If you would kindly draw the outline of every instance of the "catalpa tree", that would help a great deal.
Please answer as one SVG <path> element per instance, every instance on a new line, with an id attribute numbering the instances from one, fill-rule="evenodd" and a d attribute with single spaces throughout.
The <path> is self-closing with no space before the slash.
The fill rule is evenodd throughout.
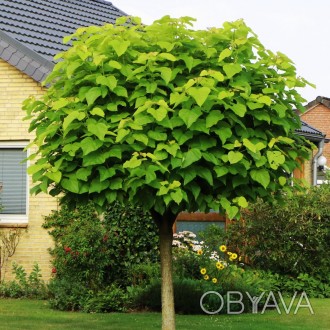
<path id="1" fill-rule="evenodd" d="M 36 184 L 33 193 L 46 192 L 54 196 L 62 194 L 72 202 L 92 200 L 100 211 L 115 201 L 142 205 L 152 216 L 160 230 L 162 274 L 163 329 L 174 329 L 174 314 L 171 260 L 172 226 L 179 212 L 186 210 L 207 212 L 211 209 L 227 213 L 230 218 L 239 216 L 239 210 L 258 197 L 268 200 L 287 188 L 289 175 L 297 165 L 297 158 L 307 158 L 308 151 L 303 140 L 293 132 L 301 124 L 293 109 L 302 109 L 302 99 L 294 88 L 306 86 L 306 81 L 296 76 L 295 67 L 285 55 L 266 50 L 252 31 L 242 20 L 224 24 L 222 28 L 195 31 L 191 29 L 193 19 L 186 17 L 175 19 L 166 16 L 148 26 L 142 25 L 139 18 L 119 18 L 115 25 L 81 28 L 72 36 L 65 38 L 65 42 L 72 42 L 72 48 L 56 57 L 58 62 L 44 84 L 49 87 L 40 101 L 32 98 L 25 101 L 24 107 L 31 122 L 30 129 L 37 134 L 32 144 L 37 150 L 29 158 L 35 162 L 28 170 Z"/>

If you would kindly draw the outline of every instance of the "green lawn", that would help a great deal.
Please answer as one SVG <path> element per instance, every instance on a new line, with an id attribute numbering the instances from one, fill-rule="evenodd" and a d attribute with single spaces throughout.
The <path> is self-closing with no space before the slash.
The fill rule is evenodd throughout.
<path id="1" fill-rule="evenodd" d="M 80 330 L 96 330 L 100 329 L 127 330 L 140 329 L 149 330 L 161 328 L 161 316 L 159 313 L 93 314 L 62 312 L 51 310 L 45 301 L 27 300 L 0 299 L 0 329 L 16 330 L 19 329 L 26 330 L 30 329 L 37 330 L 57 329 Z M 308 308 L 300 308 L 296 316 L 292 314 L 287 315 L 285 314 L 279 315 L 276 310 L 268 311 L 264 314 L 223 315 L 217 316 L 209 316 L 205 315 L 195 316 L 177 315 L 177 330 L 209 330 L 217 329 L 262 330 L 269 329 L 273 330 L 282 329 L 297 329 L 315 330 L 330 329 L 330 299 L 309 299 L 314 310 L 315 314 L 311 315 Z"/>

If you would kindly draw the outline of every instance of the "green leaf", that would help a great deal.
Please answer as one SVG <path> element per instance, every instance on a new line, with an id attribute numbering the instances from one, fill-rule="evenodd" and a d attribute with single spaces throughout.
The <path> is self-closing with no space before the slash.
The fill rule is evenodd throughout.
<path id="1" fill-rule="evenodd" d="M 128 97 L 128 94 L 126 88 L 122 86 L 116 86 L 113 91 L 116 95 L 126 98 Z"/>
<path id="2" fill-rule="evenodd" d="M 234 152 L 236 151 L 230 151 L 228 154 L 228 159 L 230 163 L 230 164 L 234 164 L 237 163 L 242 160 L 243 156 L 244 155 L 240 152 L 238 151 Z"/>
<path id="3" fill-rule="evenodd" d="M 265 104 L 269 106 L 272 104 L 272 100 L 269 96 L 263 95 L 265 96 L 262 96 L 258 98 L 258 102 L 261 103 Z"/>
<path id="4" fill-rule="evenodd" d="M 192 96 L 195 100 L 197 104 L 201 107 L 203 105 L 211 91 L 212 90 L 208 87 L 192 87 L 188 89 L 188 94 Z"/>
<path id="5" fill-rule="evenodd" d="M 52 107 L 54 110 L 58 110 L 62 108 L 67 106 L 70 102 L 68 99 L 64 98 L 61 98 L 59 99 L 54 102 L 53 103 Z"/>
<path id="6" fill-rule="evenodd" d="M 287 180 L 285 177 L 281 176 L 278 178 L 278 179 L 281 186 L 284 186 L 286 184 Z"/>
<path id="7" fill-rule="evenodd" d="M 233 201 L 239 206 L 243 208 L 247 208 L 248 207 L 248 203 L 245 197 L 244 196 L 240 196 L 236 198 Z"/>
<path id="8" fill-rule="evenodd" d="M 216 173 L 218 178 L 219 178 L 225 175 L 229 172 L 228 168 L 224 166 L 215 166 L 214 169 L 215 173 Z"/>
<path id="9" fill-rule="evenodd" d="M 276 170 L 279 166 L 285 163 L 285 156 L 279 151 L 267 151 L 267 158 L 271 168 Z"/>
<path id="10" fill-rule="evenodd" d="M 227 48 L 223 50 L 220 54 L 218 61 L 220 62 L 224 59 L 230 56 L 231 56 L 232 52 L 232 50 L 231 50 Z"/>
<path id="11" fill-rule="evenodd" d="M 104 181 L 109 178 L 114 176 L 116 174 L 116 170 L 113 168 L 107 168 L 103 166 L 97 167 L 100 174 L 100 180 L 101 182 Z"/>
<path id="12" fill-rule="evenodd" d="M 105 113 L 104 113 L 103 109 L 102 109 L 98 107 L 94 108 L 93 109 L 90 113 L 90 114 L 95 115 L 100 117 L 104 117 Z"/>
<path id="13" fill-rule="evenodd" d="M 75 70 L 83 64 L 83 62 L 79 61 L 76 61 L 72 62 L 68 65 L 66 70 L 67 76 L 70 80 L 71 79 L 73 74 Z"/>
<path id="14" fill-rule="evenodd" d="M 125 168 L 134 168 L 138 167 L 142 164 L 142 160 L 140 159 L 136 159 L 138 158 L 134 157 L 124 163 L 123 166 Z"/>
<path id="15" fill-rule="evenodd" d="M 147 133 L 150 138 L 156 141 L 166 141 L 167 137 L 167 134 L 165 133 L 149 130 L 151 131 L 147 131 L 149 132 Z"/>
<path id="16" fill-rule="evenodd" d="M 161 73 L 161 76 L 167 85 L 171 80 L 172 74 L 172 70 L 170 68 L 166 67 L 163 67 L 159 69 Z"/>
<path id="17" fill-rule="evenodd" d="M 95 135 L 101 140 L 103 141 L 105 136 L 106 135 L 108 131 L 108 127 L 106 124 L 102 123 L 87 122 L 87 128 L 89 132 Z"/>
<path id="18" fill-rule="evenodd" d="M 47 172 L 45 175 L 51 180 L 56 183 L 59 183 L 62 177 L 62 173 L 60 171 L 56 171 L 54 172 Z"/>
<path id="19" fill-rule="evenodd" d="M 98 76 L 96 79 L 96 83 L 98 84 L 107 86 L 110 90 L 114 90 L 114 89 L 117 85 L 117 80 L 115 76 L 112 75 L 107 77 L 105 76 Z"/>
<path id="20" fill-rule="evenodd" d="M 143 144 L 147 146 L 149 141 L 148 137 L 146 137 L 148 136 L 142 133 L 134 133 L 133 136 L 134 139 L 138 141 L 143 143 Z"/>
<path id="21" fill-rule="evenodd" d="M 250 173 L 251 178 L 255 181 L 259 183 L 266 189 L 270 182 L 270 177 L 269 172 L 265 169 L 259 169 L 257 170 L 252 170 Z"/>
<path id="22" fill-rule="evenodd" d="M 255 118 L 261 121 L 267 121 L 265 122 L 270 123 L 271 119 L 269 113 L 265 111 L 254 111 L 253 114 Z"/>
<path id="23" fill-rule="evenodd" d="M 76 173 L 76 177 L 80 180 L 87 182 L 88 180 L 89 175 L 90 177 L 91 172 L 91 168 L 80 168 Z"/>
<path id="24" fill-rule="evenodd" d="M 113 48 L 117 54 L 118 58 L 119 57 L 125 53 L 130 45 L 130 41 L 124 40 L 115 40 L 117 39 L 110 41 L 110 44 Z"/>
<path id="25" fill-rule="evenodd" d="M 231 108 L 234 112 L 236 114 L 240 117 L 244 117 L 245 114 L 247 110 L 245 105 L 241 104 L 235 104 L 231 106 Z"/>
<path id="26" fill-rule="evenodd" d="M 119 129 L 117 135 L 116 139 L 116 143 L 121 142 L 130 132 L 130 130 L 122 128 L 123 129 Z"/>
<path id="27" fill-rule="evenodd" d="M 221 100 L 226 98 L 230 98 L 235 95 L 234 94 L 234 93 L 230 91 L 226 90 L 222 90 L 224 91 L 220 91 L 218 95 L 218 99 Z"/>
<path id="28" fill-rule="evenodd" d="M 196 170 L 189 168 L 188 168 L 183 171 L 185 172 L 180 173 L 184 180 L 184 185 L 186 185 L 190 182 L 194 180 L 197 175 Z"/>
<path id="29" fill-rule="evenodd" d="M 198 175 L 199 176 L 204 179 L 208 182 L 210 186 L 213 186 L 213 178 L 212 174 L 210 170 L 205 168 L 205 169 L 202 170 L 197 173 Z"/>
<path id="30" fill-rule="evenodd" d="M 234 219 L 238 213 L 239 211 L 238 207 L 234 206 L 229 206 L 231 207 L 228 207 L 226 211 L 229 219 Z"/>
<path id="31" fill-rule="evenodd" d="M 70 179 L 65 178 L 65 179 L 62 180 L 61 184 L 64 189 L 68 191 L 73 193 L 78 194 L 80 189 L 80 185 L 79 182 L 75 177 L 71 176 Z"/>
<path id="32" fill-rule="evenodd" d="M 179 205 L 181 202 L 183 198 L 183 194 L 181 189 L 176 189 L 175 191 L 170 193 L 170 195 L 174 201 L 175 203 Z"/>
<path id="33" fill-rule="evenodd" d="M 234 206 L 232 206 L 228 199 L 224 197 L 223 196 L 220 200 L 220 203 L 222 207 L 223 207 L 226 212 L 229 219 L 233 219 L 238 213 L 239 211 L 238 207 Z"/>
<path id="34" fill-rule="evenodd" d="M 183 168 L 187 167 L 201 159 L 202 155 L 200 151 L 201 150 L 195 149 L 190 149 L 184 156 L 183 158 L 182 167 Z"/>
<path id="35" fill-rule="evenodd" d="M 148 108 L 147 112 L 151 114 L 156 120 L 160 122 L 161 121 L 167 116 L 168 110 L 163 106 L 161 106 L 157 109 L 151 108 L 153 107 Z"/>
<path id="36" fill-rule="evenodd" d="M 230 138 L 232 136 L 232 132 L 230 128 L 225 126 L 219 129 L 215 129 L 214 132 L 220 137 L 222 144 L 225 144 L 228 138 Z"/>
<path id="37" fill-rule="evenodd" d="M 121 189 L 123 185 L 122 184 L 122 179 L 120 178 L 115 178 L 111 180 L 109 186 L 110 189 L 115 190 Z"/>
<path id="38" fill-rule="evenodd" d="M 114 60 L 110 60 L 108 64 L 109 66 L 119 70 L 123 67 L 122 66 L 119 62 Z"/>
<path id="39" fill-rule="evenodd" d="M 69 114 L 69 115 L 64 118 L 63 125 L 63 130 L 66 131 L 69 125 L 76 119 L 78 119 L 80 121 L 84 119 L 86 115 L 84 114 L 86 113 L 78 111 L 74 111 Z"/>
<path id="40" fill-rule="evenodd" d="M 83 155 L 85 156 L 94 151 L 98 150 L 103 144 L 103 142 L 99 140 L 96 140 L 90 137 L 87 137 L 82 140 L 80 144 L 83 151 Z"/>
<path id="41" fill-rule="evenodd" d="M 97 87 L 93 87 L 89 89 L 86 94 L 85 97 L 87 101 L 87 104 L 90 105 L 94 104 L 95 100 L 102 95 L 102 91 L 101 88 Z"/>
<path id="42" fill-rule="evenodd" d="M 175 92 L 173 93 L 171 93 L 170 98 L 170 104 L 174 104 L 175 107 L 180 104 L 184 102 L 187 98 L 186 94 L 184 93 L 180 93 L 182 94 Z"/>
<path id="43" fill-rule="evenodd" d="M 257 151 L 256 145 L 254 144 L 249 140 L 245 138 L 243 140 L 243 144 L 246 148 L 254 153 L 258 152 Z"/>
<path id="44" fill-rule="evenodd" d="M 83 157 L 83 167 L 85 167 L 93 165 L 104 164 L 106 157 L 104 153 L 100 153 L 99 151 L 94 151 Z"/>
<path id="45" fill-rule="evenodd" d="M 226 64 L 223 66 L 223 70 L 224 70 L 226 74 L 229 79 L 233 77 L 235 75 L 242 71 L 242 67 L 238 64 L 234 63 L 228 63 L 230 64 Z"/>
<path id="46" fill-rule="evenodd" d="M 173 62 L 177 60 L 177 58 L 173 55 L 170 53 L 161 53 L 156 56 Z"/>
<path id="47" fill-rule="evenodd" d="M 28 167 L 27 172 L 30 175 L 32 175 L 36 173 L 45 168 L 45 164 L 33 164 Z"/>
<path id="48" fill-rule="evenodd" d="M 209 128 L 215 125 L 221 120 L 225 117 L 224 116 L 220 110 L 213 110 L 207 115 L 206 120 L 206 127 Z"/>
<path id="49" fill-rule="evenodd" d="M 188 128 L 190 128 L 192 124 L 194 124 L 201 115 L 202 113 L 200 109 L 192 108 L 194 109 L 189 110 L 187 109 L 183 109 L 179 111 L 179 117 L 183 120 L 187 127 Z"/>

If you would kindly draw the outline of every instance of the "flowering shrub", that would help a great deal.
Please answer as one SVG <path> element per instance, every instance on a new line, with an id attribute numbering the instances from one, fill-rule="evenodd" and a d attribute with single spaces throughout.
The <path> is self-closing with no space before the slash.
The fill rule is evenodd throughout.
<path id="1" fill-rule="evenodd" d="M 229 267 L 233 264 L 240 263 L 241 266 L 245 265 L 241 261 L 243 257 L 239 257 L 236 252 L 229 251 L 226 245 L 221 245 L 217 252 L 203 241 L 196 240 L 196 236 L 193 232 L 187 231 L 183 231 L 178 233 L 174 234 L 173 238 L 174 256 L 174 262 L 175 274 L 179 274 L 180 277 L 189 278 L 200 279 L 200 274 L 203 275 L 204 280 L 210 280 L 214 283 L 217 283 L 219 278 L 239 268 Z"/>
<path id="2" fill-rule="evenodd" d="M 230 276 L 236 272 L 244 272 L 243 268 L 237 266 L 238 261 L 240 266 L 244 266 L 244 263 L 241 262 L 242 258 L 243 257 L 239 257 L 237 253 L 229 251 L 226 245 L 220 245 L 219 248 L 220 253 L 213 251 L 210 257 L 211 261 L 205 262 L 205 266 L 200 269 L 201 274 L 206 281 L 211 280 L 212 283 L 216 284 L 221 279 L 222 281 L 226 277 Z M 196 255 L 203 255 L 203 250 L 199 250 Z"/>
<path id="3" fill-rule="evenodd" d="M 152 219 L 139 208 L 125 207 L 115 204 L 108 209 L 100 220 L 91 204 L 81 205 L 72 211 L 64 204 L 60 211 L 53 212 L 50 216 L 46 217 L 44 227 L 48 229 L 55 242 L 55 247 L 50 251 L 53 258 L 52 279 L 50 289 L 52 296 L 52 306 L 58 309 L 84 309 L 90 297 L 94 297 L 101 304 L 100 299 L 108 299 L 109 294 L 102 295 L 101 291 L 105 290 L 114 283 L 121 288 L 131 284 L 130 270 L 134 265 L 144 263 L 157 262 L 159 257 L 157 228 Z"/>

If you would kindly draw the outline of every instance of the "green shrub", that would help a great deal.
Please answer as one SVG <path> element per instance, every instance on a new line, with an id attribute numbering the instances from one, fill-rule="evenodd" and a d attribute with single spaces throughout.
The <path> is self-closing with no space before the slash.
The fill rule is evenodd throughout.
<path id="1" fill-rule="evenodd" d="M 114 284 L 123 288 L 132 284 L 133 279 L 131 275 L 132 268 L 140 264 L 148 264 L 159 261 L 157 228 L 150 216 L 144 213 L 141 208 L 124 207 L 115 204 L 108 208 L 100 219 L 91 205 L 80 205 L 74 210 L 70 210 L 68 206 L 64 204 L 60 210 L 54 212 L 45 219 L 44 227 L 48 229 L 55 242 L 55 247 L 49 251 L 53 257 L 53 278 L 50 283 L 51 303 L 54 308 L 65 310 L 75 310 L 82 309 L 88 299 L 88 294 L 95 299 L 109 295 L 108 287 Z M 73 283 L 72 288 L 69 283 Z"/>
<path id="2" fill-rule="evenodd" d="M 65 311 L 77 311 L 82 310 L 85 303 L 88 299 L 88 289 L 81 283 L 67 277 L 61 278 L 56 277 L 50 281 L 49 286 L 50 296 L 49 301 L 51 308 L 60 310 Z"/>
<path id="3" fill-rule="evenodd" d="M 130 268 L 127 274 L 131 277 L 130 282 L 131 282 L 133 286 L 143 286 L 149 284 L 152 280 L 156 279 L 160 279 L 161 276 L 160 271 L 160 264 L 158 263 L 141 263 L 137 264 L 133 264 Z"/>
<path id="4" fill-rule="evenodd" d="M 82 310 L 86 312 L 100 313 L 109 312 L 122 312 L 126 310 L 127 300 L 127 293 L 122 289 L 114 285 L 111 285 L 100 292 L 94 293 L 90 293 L 83 305 Z"/>
<path id="5" fill-rule="evenodd" d="M 29 275 L 26 272 L 24 268 L 20 265 L 13 263 L 13 267 L 12 271 L 15 276 L 14 280 L 7 282 L 2 282 L 0 285 L 0 297 L 23 298 L 46 299 L 49 295 L 47 286 L 42 279 L 41 271 L 37 263 L 34 264 L 33 269 Z"/>
<path id="6" fill-rule="evenodd" d="M 300 293 L 304 292 L 311 298 L 330 298 L 330 275 L 328 275 L 328 279 L 322 279 L 305 274 L 302 273 L 297 276 L 282 275 L 275 273 L 267 272 L 263 272 L 262 276 L 268 280 L 271 283 L 272 291 L 279 291 L 285 295 L 292 296 L 295 292 Z"/>
<path id="7" fill-rule="evenodd" d="M 323 185 L 319 187 L 312 187 L 306 194 L 295 194 L 288 198 L 284 205 L 276 204 L 271 206 L 260 201 L 252 206 L 244 215 L 244 220 L 234 222 L 229 226 L 228 233 L 229 244 L 242 250 L 242 253 L 248 256 L 251 264 L 255 267 L 283 274 L 297 276 L 302 272 L 325 280 L 330 271 L 330 260 L 327 256 L 330 246 L 330 185 Z"/>
<path id="8" fill-rule="evenodd" d="M 197 314 L 202 312 L 200 306 L 200 299 L 204 292 L 203 284 L 200 280 L 186 279 L 174 279 L 173 283 L 174 287 L 174 291 L 175 309 L 176 313 L 189 314 Z M 140 309 L 147 309 L 153 311 L 161 311 L 161 280 L 154 280 L 148 285 L 143 289 L 139 288 L 134 292 L 135 294 L 132 298 L 132 307 Z"/>

